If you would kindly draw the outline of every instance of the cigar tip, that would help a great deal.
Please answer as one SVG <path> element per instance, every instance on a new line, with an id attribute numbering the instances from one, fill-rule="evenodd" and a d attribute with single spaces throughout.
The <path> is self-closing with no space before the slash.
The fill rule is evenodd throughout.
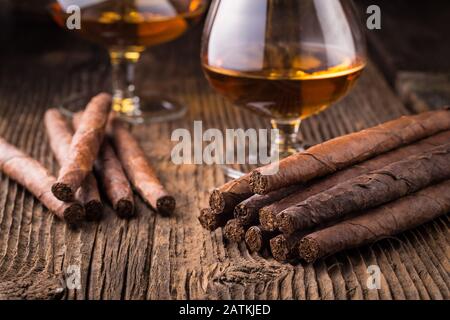
<path id="1" fill-rule="evenodd" d="M 201 209 L 200 214 L 198 217 L 198 219 L 200 223 L 203 228 L 210 231 L 214 231 L 217 227 L 217 218 L 218 216 L 209 208 L 203 208 L 205 209 Z"/>
<path id="2" fill-rule="evenodd" d="M 279 229 L 282 232 L 289 235 L 295 232 L 294 226 L 294 222 L 290 215 L 285 212 L 282 212 L 275 216 L 275 224 Z"/>
<path id="3" fill-rule="evenodd" d="M 299 256 L 307 262 L 310 263 L 314 262 L 319 257 L 320 249 L 318 244 L 317 241 L 312 238 L 306 237 L 301 240 L 298 248 Z"/>
<path id="4" fill-rule="evenodd" d="M 244 240 L 245 234 L 245 230 L 243 225 L 236 219 L 230 219 L 226 224 L 224 228 L 224 234 L 227 239 L 232 242 L 240 242 Z"/>
<path id="5" fill-rule="evenodd" d="M 86 203 L 85 202 L 85 207 L 86 219 L 89 221 L 96 221 L 100 220 L 103 214 L 103 205 L 100 201 L 96 200 L 93 200 Z"/>
<path id="6" fill-rule="evenodd" d="M 64 220 L 69 224 L 75 227 L 81 224 L 82 221 L 85 215 L 85 210 L 83 206 L 81 204 L 77 203 L 73 203 L 67 207 L 64 211 L 63 216 Z"/>
<path id="7" fill-rule="evenodd" d="M 118 216 L 125 219 L 134 216 L 134 206 L 133 202 L 128 199 L 121 199 L 117 202 L 115 210 Z"/>
<path id="8" fill-rule="evenodd" d="M 175 209 L 176 205 L 176 203 L 175 199 L 171 196 L 167 195 L 167 196 L 160 197 L 157 201 L 157 211 L 165 215 L 169 215 L 172 214 Z"/>
<path id="9" fill-rule="evenodd" d="M 267 193 L 267 188 L 268 182 L 267 177 L 257 170 L 255 170 L 251 173 L 250 178 L 250 182 L 249 182 L 252 192 L 258 194 L 262 194 L 262 195 Z"/>
<path id="10" fill-rule="evenodd" d="M 234 208 L 234 214 L 235 218 L 241 218 L 245 217 L 246 214 L 245 205 L 244 205 L 241 203 Z"/>
<path id="11" fill-rule="evenodd" d="M 252 252 L 259 252 L 262 248 L 263 246 L 262 233 L 259 227 L 255 226 L 251 226 L 247 231 L 245 235 L 245 241 L 249 250 Z"/>
<path id="12" fill-rule="evenodd" d="M 278 235 L 270 240 L 270 250 L 271 248 L 272 255 L 275 259 L 276 260 L 280 262 L 284 262 L 288 260 L 290 252 L 286 238 L 282 235 Z"/>
<path id="13" fill-rule="evenodd" d="M 264 230 L 269 231 L 276 231 L 275 216 L 271 209 L 267 207 L 268 208 L 261 208 L 259 212 L 259 219 L 260 223 Z"/>
<path id="14" fill-rule="evenodd" d="M 209 204 L 211 209 L 217 213 L 220 213 L 224 211 L 225 207 L 225 200 L 221 191 L 217 189 L 215 189 L 211 194 L 209 200 Z"/>
<path id="15" fill-rule="evenodd" d="M 73 201 L 74 197 L 74 194 L 71 188 L 67 184 L 59 182 L 56 182 L 56 183 L 52 185 L 51 190 L 54 196 L 58 199 L 64 202 L 69 202 Z"/>

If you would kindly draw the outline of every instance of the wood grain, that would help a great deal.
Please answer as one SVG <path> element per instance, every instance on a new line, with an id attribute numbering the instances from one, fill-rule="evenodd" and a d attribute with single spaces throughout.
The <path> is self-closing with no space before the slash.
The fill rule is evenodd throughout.
<path id="1" fill-rule="evenodd" d="M 80 230 L 72 230 L 49 214 L 29 193 L 4 176 L 0 174 L 0 297 L 17 296 L 24 298 L 37 297 L 10 290 L 12 281 L 16 282 L 36 274 L 52 279 L 66 273 L 70 265 L 79 266 L 81 271 L 81 290 L 65 290 L 64 299 L 450 299 L 450 294 L 448 217 L 443 217 L 421 227 L 375 244 L 328 257 L 312 265 L 301 263 L 295 265 L 281 264 L 264 254 L 250 254 L 244 244 L 225 244 L 221 229 L 211 233 L 202 229 L 196 218 L 200 209 L 208 205 L 208 191 L 226 181 L 219 167 L 212 166 L 174 165 L 170 160 L 170 133 L 177 128 L 192 129 L 194 120 L 203 120 L 203 128 L 266 128 L 269 122 L 250 113 L 233 107 L 210 89 L 201 72 L 198 57 L 200 27 L 183 38 L 145 54 L 138 68 L 139 82 L 143 91 L 159 91 L 188 105 L 190 110 L 183 119 L 172 122 L 136 127 L 133 131 L 160 174 L 161 179 L 170 193 L 176 196 L 179 206 L 172 217 L 159 217 L 136 196 L 137 217 L 128 221 L 120 219 L 107 207 L 102 222 L 85 224 Z M 31 60 L 7 55 L 9 61 L 0 70 L 0 135 L 34 156 L 55 172 L 57 168 L 46 140 L 42 119 L 46 108 L 55 107 L 58 97 L 84 91 L 100 91 L 108 88 L 109 67 L 104 55 L 95 48 L 82 42 L 76 42 L 71 50 L 63 35 L 56 41 L 65 45 L 38 49 Z M 301 130 L 306 141 L 318 142 L 371 126 L 409 112 L 393 93 L 374 65 L 370 63 L 355 90 L 345 99 L 326 111 L 305 121 Z M 383 273 L 381 290 L 367 290 L 367 268 L 371 265 L 378 265 Z M 51 299 L 61 297 L 53 290 L 47 290 L 45 297 Z M 54 288 L 50 279 L 49 287 Z"/>

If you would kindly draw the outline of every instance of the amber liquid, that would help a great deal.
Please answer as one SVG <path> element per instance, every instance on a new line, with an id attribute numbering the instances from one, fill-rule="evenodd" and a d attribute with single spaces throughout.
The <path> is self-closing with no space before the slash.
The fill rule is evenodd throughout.
<path id="1" fill-rule="evenodd" d="M 258 70 L 245 71 L 243 67 L 246 63 L 237 59 L 226 60 L 226 53 L 223 60 L 229 66 L 239 66 L 239 70 L 221 67 L 221 62 L 213 63 L 219 66 L 211 66 L 211 63 L 203 65 L 207 78 L 214 89 L 237 105 L 251 109 L 270 118 L 283 120 L 304 119 L 323 110 L 341 98 L 352 88 L 365 66 L 365 62 L 359 58 L 351 59 L 346 54 L 319 46 L 312 45 L 303 49 L 302 54 L 290 56 L 276 63 L 276 67 L 264 67 Z M 235 53 L 228 55 L 238 57 Z"/>
<path id="2" fill-rule="evenodd" d="M 205 8 L 201 0 L 181 0 L 176 1 L 164 0 L 146 2 L 129 0 L 109 0 L 94 5 L 81 8 L 81 28 L 77 31 L 84 37 L 106 47 L 111 51 L 117 51 L 133 53 L 142 51 L 147 47 L 170 41 L 184 33 L 192 23 L 199 19 Z M 57 2 L 50 7 L 54 18 L 60 26 L 65 27 L 68 15 Z"/>

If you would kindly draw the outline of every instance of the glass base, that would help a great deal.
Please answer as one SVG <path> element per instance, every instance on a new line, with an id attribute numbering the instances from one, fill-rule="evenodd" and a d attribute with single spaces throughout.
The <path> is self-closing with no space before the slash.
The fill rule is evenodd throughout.
<path id="1" fill-rule="evenodd" d="M 167 98 L 150 94 L 149 96 L 142 96 L 126 99 L 114 98 L 113 109 L 118 113 L 120 118 L 128 123 L 135 124 L 152 123 L 170 121 L 178 119 L 184 116 L 187 110 L 186 106 Z"/>
<path id="2" fill-rule="evenodd" d="M 157 96 L 142 96 L 144 97 L 125 99 L 113 98 L 113 110 L 117 111 L 120 118 L 126 122 L 133 124 L 137 124 L 161 122 L 169 121 L 178 119 L 184 116 L 187 110 L 185 106 L 178 103 L 172 100 Z M 62 113 L 68 117 L 72 117 L 74 113 L 84 110 L 87 104 L 94 95 L 82 94 L 74 95 L 66 99 L 61 100 L 59 104 L 59 108 Z"/>

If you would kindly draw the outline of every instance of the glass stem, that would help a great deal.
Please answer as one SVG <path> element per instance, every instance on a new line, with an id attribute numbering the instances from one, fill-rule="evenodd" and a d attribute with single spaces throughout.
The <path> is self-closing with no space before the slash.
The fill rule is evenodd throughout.
<path id="1" fill-rule="evenodd" d="M 301 119 L 289 120 L 280 120 L 272 119 L 271 122 L 273 128 L 279 130 L 279 133 L 277 137 L 276 142 L 278 146 L 280 154 L 280 158 L 283 158 L 298 152 L 304 150 L 302 146 L 302 142 L 299 138 L 299 131 L 301 123 Z"/>
<path id="2" fill-rule="evenodd" d="M 111 50 L 110 53 L 110 57 L 112 68 L 112 78 L 113 100 L 113 109 L 118 112 L 131 116 L 136 116 L 140 115 L 139 97 L 135 93 L 135 70 L 136 64 L 141 54 L 137 52 L 116 51 Z"/>

